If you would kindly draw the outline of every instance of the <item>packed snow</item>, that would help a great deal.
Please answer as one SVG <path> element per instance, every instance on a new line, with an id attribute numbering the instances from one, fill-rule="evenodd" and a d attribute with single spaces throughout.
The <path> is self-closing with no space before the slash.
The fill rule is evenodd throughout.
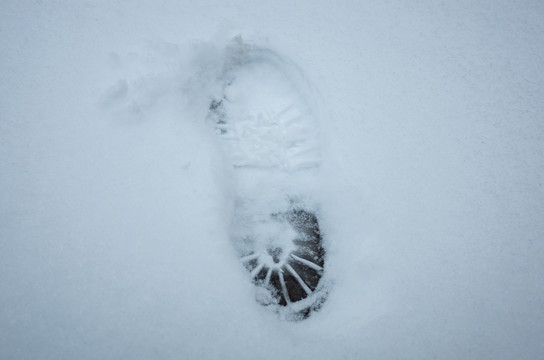
<path id="1" fill-rule="evenodd" d="M 0 21 L 0 359 L 537 359 L 544 354 L 544 38 L 544 5 L 537 1 L 378 1 L 374 2 L 278 1 L 245 2 L 241 1 L 24 1 L 6 0 L 1 4 Z M 226 162 L 222 146 L 208 121 L 210 102 L 219 89 L 211 85 L 226 47 L 237 35 L 249 44 L 267 48 L 296 65 L 313 96 L 312 111 L 320 120 L 320 152 L 319 191 L 320 223 L 327 246 L 326 268 L 329 294 L 322 308 L 303 321 L 288 322 L 255 301 L 256 291 L 229 237 L 235 197 L 231 164 Z M 304 188 L 301 179 L 292 186 Z"/>

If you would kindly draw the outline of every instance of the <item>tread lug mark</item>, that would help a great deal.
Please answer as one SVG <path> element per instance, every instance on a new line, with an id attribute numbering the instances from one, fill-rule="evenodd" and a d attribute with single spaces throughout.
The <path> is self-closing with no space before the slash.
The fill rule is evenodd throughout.
<path id="1" fill-rule="evenodd" d="M 271 214 L 271 217 L 277 221 L 285 221 L 290 223 L 299 235 L 293 242 L 297 249 L 289 254 L 285 263 L 280 267 L 271 266 L 264 263 L 259 253 L 250 253 L 242 257 L 241 261 L 250 273 L 251 278 L 256 285 L 267 287 L 280 306 L 287 306 L 312 296 L 317 289 L 323 273 L 325 251 L 321 244 L 322 240 L 316 216 L 311 212 L 297 208 L 284 213 Z M 267 249 L 268 255 L 279 259 L 282 249 L 278 248 Z M 310 314 L 312 306 L 308 306 L 297 313 L 304 318 Z"/>

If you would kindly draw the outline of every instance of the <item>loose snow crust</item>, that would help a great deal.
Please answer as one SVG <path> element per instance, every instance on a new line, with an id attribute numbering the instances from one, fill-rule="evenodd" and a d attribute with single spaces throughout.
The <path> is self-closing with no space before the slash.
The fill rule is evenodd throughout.
<path id="1" fill-rule="evenodd" d="M 226 86 L 223 110 L 231 120 L 222 126 L 218 125 L 216 129 L 224 133 L 222 138 L 226 143 L 228 153 L 234 166 L 277 168 L 281 170 L 297 170 L 301 168 L 314 167 L 319 165 L 320 156 L 317 141 L 318 124 L 303 95 L 297 92 L 297 88 L 283 64 L 274 64 L 272 59 L 265 57 L 248 64 L 242 64 L 225 75 L 227 82 L 230 72 L 235 78 L 233 84 Z"/>
<path id="2" fill-rule="evenodd" d="M 544 147 L 543 4 L 531 1 L 379 2 L 267 1 L 263 2 L 111 1 L 6 1 L 0 16 L 0 359 L 21 359 L 538 359 L 544 352 L 542 337 L 544 330 Z M 328 244 L 328 271 L 336 283 L 322 309 L 304 322 L 288 323 L 254 302 L 254 290 L 228 239 L 236 188 L 221 149 L 205 121 L 211 95 L 220 93 L 206 79 L 221 70 L 217 59 L 229 40 L 236 35 L 293 59 L 311 83 L 318 103 L 310 107 L 322 117 L 320 178 L 322 225 Z M 282 156 L 269 159 L 281 165 Z"/>

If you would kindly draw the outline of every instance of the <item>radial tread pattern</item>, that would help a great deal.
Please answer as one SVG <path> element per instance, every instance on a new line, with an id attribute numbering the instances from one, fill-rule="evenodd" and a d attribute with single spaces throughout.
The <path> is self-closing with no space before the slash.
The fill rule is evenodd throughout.
<path id="1" fill-rule="evenodd" d="M 285 220 L 292 224 L 297 231 L 299 236 L 295 241 L 296 249 L 287 255 L 287 260 L 281 263 L 275 257 L 276 253 L 282 250 L 276 248 L 268 250 L 267 255 L 271 256 L 276 264 L 272 265 L 268 264 L 263 260 L 265 254 L 254 252 L 241 257 L 241 261 L 250 273 L 250 276 L 255 284 L 267 288 L 277 303 L 283 306 L 288 306 L 292 304 L 316 295 L 323 272 L 325 253 L 321 243 L 322 241 L 316 216 L 308 211 L 301 209 L 295 209 L 283 214 L 274 214 L 274 219 Z M 305 317 L 309 312 L 304 308 L 301 312 Z"/>

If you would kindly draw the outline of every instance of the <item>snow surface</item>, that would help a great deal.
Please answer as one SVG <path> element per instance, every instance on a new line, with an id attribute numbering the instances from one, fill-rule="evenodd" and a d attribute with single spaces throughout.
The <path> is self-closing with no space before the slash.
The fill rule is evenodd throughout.
<path id="1" fill-rule="evenodd" d="M 537 359 L 544 355 L 544 71 L 544 4 L 538 1 L 368 1 L 265 1 L 252 3 L 241 1 L 2 1 L 0 16 L 0 359 L 433 359 Z M 254 290 L 227 237 L 233 194 L 229 192 L 228 171 L 216 139 L 204 122 L 209 104 L 203 84 L 217 64 L 213 61 L 231 36 L 238 35 L 287 57 L 300 67 L 320 96 L 319 113 L 323 115 L 322 226 L 329 244 L 327 271 L 335 281 L 325 306 L 309 319 L 295 323 L 283 321 L 254 302 Z"/>

